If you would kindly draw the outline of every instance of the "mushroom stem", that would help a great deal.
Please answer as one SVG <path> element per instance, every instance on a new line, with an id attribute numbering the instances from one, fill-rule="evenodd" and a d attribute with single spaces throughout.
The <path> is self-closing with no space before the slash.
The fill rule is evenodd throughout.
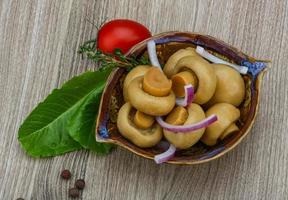
<path id="1" fill-rule="evenodd" d="M 196 75 L 189 71 L 183 71 L 176 74 L 171 77 L 172 83 L 172 88 L 174 92 L 177 97 L 185 97 L 185 91 L 184 86 L 190 84 L 195 88 L 197 88 L 197 83 L 198 81 Z"/>
<path id="2" fill-rule="evenodd" d="M 188 114 L 187 110 L 184 107 L 178 106 L 174 108 L 169 114 L 166 118 L 166 123 L 174 125 L 183 125 L 187 119 L 188 118 Z"/>
<path id="3" fill-rule="evenodd" d="M 166 96 L 170 93 L 172 85 L 172 81 L 167 78 L 163 72 L 159 68 L 155 67 L 150 67 L 150 68 L 145 74 L 143 80 L 143 90 L 151 95 L 159 97 Z"/>
<path id="4" fill-rule="evenodd" d="M 134 124 L 138 127 L 142 129 L 146 129 L 151 127 L 153 124 L 155 120 L 154 121 L 154 117 L 151 116 L 137 110 L 134 117 Z"/>
<path id="5" fill-rule="evenodd" d="M 228 128 L 224 130 L 224 131 L 220 137 L 221 140 L 225 139 L 226 137 L 235 132 L 239 130 L 238 126 L 234 123 L 232 123 Z"/>

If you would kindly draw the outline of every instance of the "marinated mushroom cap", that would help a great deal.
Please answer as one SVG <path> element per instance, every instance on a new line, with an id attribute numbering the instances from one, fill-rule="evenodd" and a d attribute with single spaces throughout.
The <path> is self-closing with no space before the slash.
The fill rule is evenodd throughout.
<path id="1" fill-rule="evenodd" d="M 199 56 L 196 52 L 194 48 L 189 47 L 185 49 L 181 49 L 176 52 L 170 56 L 165 65 L 163 69 L 164 72 L 169 79 L 174 74 L 174 69 L 178 61 L 182 58 L 188 56 Z"/>
<path id="2" fill-rule="evenodd" d="M 159 97 L 154 96 L 147 93 L 142 89 L 143 77 L 144 76 L 136 78 L 132 80 L 128 87 L 128 96 L 129 100 L 133 107 L 134 107 L 138 110 L 149 115 L 156 116 L 160 116 L 167 115 L 173 108 L 175 104 L 175 96 L 173 92 L 170 92 L 167 96 Z"/>
<path id="3" fill-rule="evenodd" d="M 125 102 L 129 101 L 128 98 L 128 87 L 131 81 L 136 78 L 140 76 L 143 76 L 150 68 L 150 66 L 148 65 L 140 65 L 134 68 L 129 72 L 125 78 L 123 85 L 123 95 Z"/>
<path id="4" fill-rule="evenodd" d="M 176 65 L 175 68 L 174 73 L 178 73 L 179 71 L 188 70 L 186 69 L 192 70 L 195 74 L 198 80 L 198 86 L 196 89 L 196 91 L 193 102 L 197 103 L 198 104 L 203 104 L 207 102 L 208 102 L 215 92 L 217 80 L 215 72 L 211 64 L 202 58 L 198 56 L 199 57 L 193 56 L 187 56 L 185 57 L 180 59 Z"/>
<path id="5" fill-rule="evenodd" d="M 235 106 L 239 106 L 243 100 L 245 95 L 245 84 L 243 79 L 239 72 L 238 72 L 234 69 L 226 65 L 222 64 L 212 64 L 213 67 L 217 78 L 217 83 L 215 92 L 213 96 L 209 101 L 206 106 L 210 106 L 216 103 L 229 103 Z"/>
<path id="6" fill-rule="evenodd" d="M 206 112 L 206 117 L 208 117 L 212 115 L 213 114 L 217 115 L 218 120 L 206 128 L 206 130 L 201 140 L 203 143 L 209 146 L 216 145 L 217 141 L 221 136 L 226 130 L 227 129 L 240 117 L 240 113 L 239 109 L 232 105 L 227 103 L 218 103 L 209 108 Z"/>
<path id="7" fill-rule="evenodd" d="M 201 128 L 203 129 L 198 129 L 198 130 L 185 133 L 177 133 L 166 130 L 165 129 L 163 130 L 165 138 L 172 144 L 176 147 L 180 149 L 186 149 L 192 146 L 199 141 L 203 134 L 204 134 L 205 128 Z M 187 108 L 188 113 L 188 117 L 184 124 L 184 125 L 197 123 L 205 119 L 205 114 L 202 108 L 197 104 L 191 103 Z"/>
<path id="8" fill-rule="evenodd" d="M 151 127 L 147 129 L 143 129 L 139 128 L 133 123 L 131 113 L 132 115 L 132 108 L 131 104 L 127 101 L 120 109 L 118 115 L 117 122 L 117 126 L 120 133 L 134 144 L 142 148 L 146 148 L 151 147 L 157 144 L 161 140 L 162 136 L 162 128 L 156 123 L 154 123 Z"/>

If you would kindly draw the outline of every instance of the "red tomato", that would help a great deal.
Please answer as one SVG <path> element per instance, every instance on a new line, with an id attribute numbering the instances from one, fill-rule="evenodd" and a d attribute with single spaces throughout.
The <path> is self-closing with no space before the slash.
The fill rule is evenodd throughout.
<path id="1" fill-rule="evenodd" d="M 126 53 L 131 47 L 147 38 L 151 37 L 151 34 L 147 28 L 141 24 L 137 22 L 131 20 L 123 19 L 117 19 L 109 22 L 103 25 L 100 29 L 98 35 L 98 48 L 107 53 L 113 53 L 115 48 L 117 48 L 121 49 L 122 53 Z"/>

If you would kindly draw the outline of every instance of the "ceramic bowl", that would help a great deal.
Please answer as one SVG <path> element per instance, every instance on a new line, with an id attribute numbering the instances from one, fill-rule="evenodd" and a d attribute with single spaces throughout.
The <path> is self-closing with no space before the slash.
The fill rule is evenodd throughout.
<path id="1" fill-rule="evenodd" d="M 238 145 L 249 132 L 255 120 L 259 104 L 260 96 L 261 84 L 264 74 L 267 69 L 267 65 L 268 61 L 258 60 L 247 55 L 222 41 L 207 35 L 187 32 L 167 32 L 152 37 L 134 46 L 126 55 L 139 57 L 144 54 L 147 55 L 146 48 L 147 41 L 154 40 L 157 45 L 157 53 L 161 64 L 164 64 L 173 53 L 180 49 L 188 47 L 195 47 L 199 45 L 203 47 L 216 56 L 233 63 L 247 66 L 249 70 L 247 75 L 243 76 L 245 81 L 246 91 L 245 99 L 240 106 L 241 116 L 236 125 L 241 129 L 214 146 L 207 146 L 200 142 L 188 149 L 177 151 L 174 157 L 166 163 L 175 164 L 197 164 L 210 161 L 220 157 Z M 155 155 L 163 152 L 163 150 L 156 146 L 151 148 L 140 148 L 135 145 L 125 138 L 118 132 L 116 124 L 117 114 L 119 110 L 124 103 L 122 93 L 122 89 L 123 81 L 127 72 L 122 68 L 117 68 L 110 75 L 103 93 L 100 105 L 96 128 L 96 141 L 103 143 L 110 143 L 118 145 L 144 158 L 153 159 Z"/>

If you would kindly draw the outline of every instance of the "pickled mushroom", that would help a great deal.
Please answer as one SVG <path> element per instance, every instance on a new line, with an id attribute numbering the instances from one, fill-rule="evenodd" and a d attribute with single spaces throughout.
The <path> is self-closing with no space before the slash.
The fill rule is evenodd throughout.
<path id="1" fill-rule="evenodd" d="M 204 134 L 205 128 L 204 128 L 185 133 L 181 133 L 179 132 L 177 133 L 166 130 L 165 129 L 163 130 L 165 138 L 172 144 L 176 147 L 180 149 L 186 149 L 192 146 L 199 141 L 203 134 Z M 192 103 L 187 107 L 188 115 L 187 119 L 184 123 L 184 125 L 189 124 L 193 124 L 205 119 L 205 114 L 202 108 L 197 104 Z"/>
<path id="2" fill-rule="evenodd" d="M 134 78 L 136 79 L 132 80 L 128 87 L 128 96 L 129 100 L 133 107 L 134 107 L 138 110 L 149 115 L 155 116 L 159 116 L 166 115 L 174 108 L 175 104 L 175 96 L 173 92 L 170 92 L 167 96 L 159 97 L 151 95 L 145 92 L 142 87 L 143 83 L 143 75 L 142 77 Z"/>
<path id="3" fill-rule="evenodd" d="M 183 70 L 183 69 L 188 68 L 194 72 L 197 77 L 198 83 L 198 87 L 195 89 L 197 90 L 194 97 L 194 102 L 198 104 L 203 104 L 207 102 L 208 102 L 215 92 L 217 80 L 215 72 L 211 64 L 202 58 L 200 57 L 191 56 L 187 56 L 185 57 L 180 59 L 176 65 L 174 71 L 176 73 Z"/>
<path id="4" fill-rule="evenodd" d="M 129 72 L 125 78 L 123 85 L 123 95 L 125 102 L 129 101 L 128 96 L 128 87 L 131 81 L 136 78 L 140 76 L 142 76 L 149 70 L 151 66 L 147 65 L 140 65 L 134 68 Z"/>
<path id="5" fill-rule="evenodd" d="M 120 109 L 118 115 L 117 122 L 117 126 L 120 133 L 126 138 L 132 142 L 136 145 L 140 147 L 145 148 L 151 147 L 159 143 L 162 137 L 162 128 L 156 123 L 154 123 L 151 127 L 147 129 L 143 129 L 139 128 L 135 125 L 131 119 L 131 112 L 132 108 L 131 104 L 127 102 Z"/>
<path id="6" fill-rule="evenodd" d="M 240 115 L 240 113 L 239 109 L 232 105 L 227 103 L 219 103 L 214 105 L 206 111 L 206 115 L 207 117 L 213 114 L 216 114 L 218 118 L 218 121 L 217 121 L 206 128 L 206 130 L 201 140 L 203 143 L 209 146 L 215 145 L 222 135 L 225 137 L 223 134 L 235 121 L 239 119 Z"/>
<path id="7" fill-rule="evenodd" d="M 212 64 L 213 67 L 217 78 L 216 90 L 213 96 L 205 106 L 210 106 L 216 103 L 229 103 L 235 106 L 239 106 L 243 100 L 245 95 L 245 84 L 243 79 L 239 72 L 232 68 L 226 65 L 222 64 Z"/>

